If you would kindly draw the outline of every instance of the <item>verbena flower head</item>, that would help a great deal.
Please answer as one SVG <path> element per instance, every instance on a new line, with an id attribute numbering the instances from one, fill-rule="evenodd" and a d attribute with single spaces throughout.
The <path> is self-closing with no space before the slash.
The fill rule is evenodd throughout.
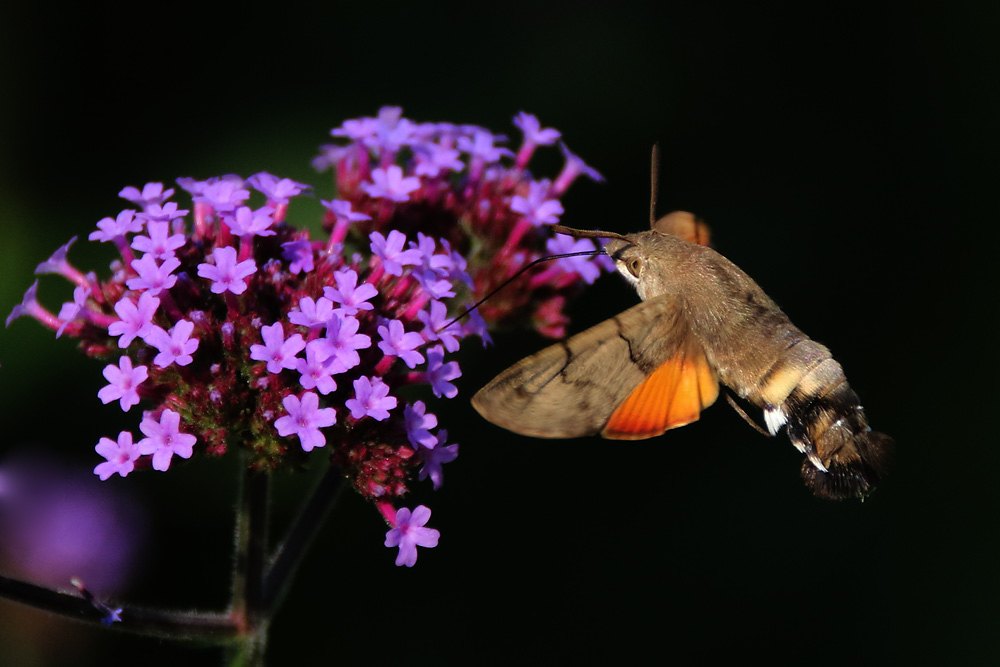
<path id="1" fill-rule="evenodd" d="M 63 305 L 57 317 L 36 300 L 37 282 L 7 320 L 28 314 L 59 334 L 78 338 L 83 353 L 106 361 L 100 401 L 127 411 L 138 405 L 140 436 L 127 431 L 100 439 L 95 449 L 105 460 L 94 471 L 103 480 L 150 468 L 165 472 L 190 456 L 221 456 L 236 447 L 249 453 L 249 466 L 264 470 L 295 463 L 322 450 L 345 472 L 359 493 L 375 502 L 389 523 L 403 532 L 392 540 L 402 549 L 399 564 L 413 565 L 416 546 L 433 546 L 422 523 L 409 523 L 410 511 L 399 507 L 412 484 L 429 477 L 436 489 L 443 479 L 441 465 L 455 458 L 458 446 L 448 443 L 433 412 L 435 398 L 454 398 L 460 392 L 453 381 L 462 375 L 453 355 L 471 334 L 488 341 L 487 326 L 529 322 L 547 335 L 562 335 L 564 301 L 606 266 L 595 258 L 533 268 L 464 321 L 443 326 L 483 295 L 544 254 L 562 209 L 558 196 L 577 173 L 594 177 L 597 173 L 566 151 L 568 167 L 557 177 L 559 191 L 526 170 L 532 153 L 559 138 L 522 112 L 515 121 L 525 136 L 516 161 L 504 138 L 479 127 L 403 119 L 400 109 L 387 106 L 375 117 L 348 121 L 331 132 L 341 143 L 324 147 L 317 166 L 334 167 L 338 197 L 327 203 L 323 226 L 328 238 L 314 238 L 287 218 L 310 187 L 262 172 L 247 179 L 232 175 L 203 180 L 177 179 L 191 201 L 171 202 L 174 190 L 152 182 L 120 193 L 132 207 L 98 222 L 89 241 L 114 244 L 120 255 L 105 278 L 75 269 L 68 260 L 71 243 L 64 246 L 37 269 L 61 275 L 76 285 L 73 302 Z M 413 521 L 426 521 L 430 510 L 417 508 Z"/>

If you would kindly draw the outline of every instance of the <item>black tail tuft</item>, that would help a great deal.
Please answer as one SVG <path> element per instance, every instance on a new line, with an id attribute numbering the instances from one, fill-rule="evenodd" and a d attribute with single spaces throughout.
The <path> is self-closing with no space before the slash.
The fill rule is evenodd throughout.
<path id="1" fill-rule="evenodd" d="M 816 496 L 829 499 L 863 498 L 873 492 L 886 473 L 894 448 L 894 441 L 887 435 L 872 430 L 854 437 L 853 443 L 857 456 L 838 458 L 832 461 L 826 473 L 820 470 L 808 460 L 803 462 L 801 474 L 806 484 Z"/>

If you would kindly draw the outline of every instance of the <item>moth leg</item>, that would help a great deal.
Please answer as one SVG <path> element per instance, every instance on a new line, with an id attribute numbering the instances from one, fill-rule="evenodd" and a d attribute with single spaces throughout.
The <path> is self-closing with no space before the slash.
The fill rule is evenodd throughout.
<path id="1" fill-rule="evenodd" d="M 773 437 L 770 432 L 763 428 L 752 419 L 735 400 L 729 392 L 726 392 L 725 395 L 728 402 L 739 415 L 751 426 L 760 433 L 768 437 Z"/>

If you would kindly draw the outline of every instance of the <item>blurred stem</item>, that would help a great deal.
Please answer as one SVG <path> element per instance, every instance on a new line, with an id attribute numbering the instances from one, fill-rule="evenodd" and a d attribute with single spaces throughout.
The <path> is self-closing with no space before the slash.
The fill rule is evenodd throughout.
<path id="1" fill-rule="evenodd" d="M 263 596 L 264 576 L 266 554 L 270 477 L 270 472 L 246 469 L 242 481 L 237 511 L 235 557 L 230 614 L 233 620 L 241 630 L 244 642 L 230 657 L 230 665 L 264 665 L 269 615 Z"/>
<path id="2" fill-rule="evenodd" d="M 240 630 L 231 617 L 216 613 L 180 612 L 129 606 L 124 606 L 121 611 L 122 623 L 111 623 L 111 629 L 136 635 L 184 640 L 199 640 L 211 643 L 221 643 L 238 637 Z M 0 597 L 65 617 L 98 625 L 108 625 L 107 611 L 101 605 L 74 594 L 63 593 L 52 589 L 0 575 Z"/>
<path id="3" fill-rule="evenodd" d="M 329 466 L 305 504 L 267 566 L 270 472 L 246 470 L 242 479 L 236 515 L 234 561 L 231 604 L 227 614 L 172 611 L 125 606 L 120 611 L 121 623 L 111 623 L 112 629 L 133 634 L 230 646 L 228 665 L 259 667 L 264 665 L 270 619 L 283 600 L 290 584 L 307 551 L 321 528 L 328 513 L 347 487 L 342 482 L 342 473 Z M 64 616 L 97 624 L 109 624 L 111 607 L 84 592 L 84 596 L 69 594 L 0 575 L 0 597 Z"/>
<path id="4" fill-rule="evenodd" d="M 264 603 L 273 614 L 282 602 L 293 578 L 312 542 L 322 526 L 329 511 L 346 489 L 346 485 L 342 484 L 342 473 L 330 465 L 291 526 L 285 538 L 276 551 L 264 583 Z"/>

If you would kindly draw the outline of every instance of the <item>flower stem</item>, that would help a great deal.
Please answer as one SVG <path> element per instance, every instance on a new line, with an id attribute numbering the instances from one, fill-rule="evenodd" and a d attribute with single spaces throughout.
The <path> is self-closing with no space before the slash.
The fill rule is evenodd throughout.
<path id="1" fill-rule="evenodd" d="M 246 469 L 244 474 L 239 498 L 236 531 L 235 557 L 230 615 L 245 638 L 243 644 L 231 658 L 230 664 L 253 665 L 263 665 L 270 614 L 263 598 L 264 573 L 267 543 L 268 504 L 270 480 L 269 472 Z"/>
<path id="2" fill-rule="evenodd" d="M 275 551 L 272 561 L 264 582 L 264 603 L 273 614 L 281 604 L 296 571 L 316 535 L 322 526 L 326 516 L 347 487 L 342 483 L 342 473 L 331 466 L 327 470 L 291 526 L 285 538 Z"/>
<path id="3" fill-rule="evenodd" d="M 238 636 L 239 629 L 230 617 L 216 613 L 181 612 L 126 606 L 121 611 L 122 623 L 112 623 L 108 629 L 144 636 L 168 638 L 178 640 L 193 640 L 223 643 Z M 107 616 L 98 606 L 78 595 L 64 593 L 45 587 L 0 575 L 0 598 L 17 602 L 66 617 L 98 625 L 107 625 Z"/>

